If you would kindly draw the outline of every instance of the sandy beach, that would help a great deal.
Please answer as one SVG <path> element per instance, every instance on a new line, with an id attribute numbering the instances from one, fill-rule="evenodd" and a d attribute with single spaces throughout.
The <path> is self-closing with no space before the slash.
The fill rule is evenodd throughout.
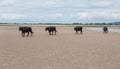
<path id="1" fill-rule="evenodd" d="M 45 27 L 32 27 L 34 32 L 33 37 L 22 37 L 18 29 L 18 26 L 12 26 L 14 27 L 8 26 L 1 26 L 0 29 L 0 69 L 120 69 L 120 33 L 118 32 L 110 32 L 106 34 L 105 34 L 101 31 L 90 30 L 85 28 L 84 29 L 83 34 L 75 34 L 75 32 L 73 29 L 73 27 L 57 27 L 58 33 L 57 31 L 57 35 L 53 35 L 53 36 L 48 35 L 48 32 L 45 31 Z"/>

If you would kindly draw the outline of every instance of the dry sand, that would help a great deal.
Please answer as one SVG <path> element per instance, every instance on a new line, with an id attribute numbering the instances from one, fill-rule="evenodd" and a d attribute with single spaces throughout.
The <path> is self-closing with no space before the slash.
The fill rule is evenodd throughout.
<path id="1" fill-rule="evenodd" d="M 57 27 L 58 31 L 56 37 L 55 35 L 51 36 L 48 35 L 48 32 L 44 31 L 44 28 L 46 27 L 33 27 L 34 35 L 33 37 L 23 37 L 21 36 L 19 30 L 18 32 L 18 27 L 7 27 L 1 26 L 0 29 L 0 69 L 120 69 L 120 33 L 109 32 L 108 34 L 104 34 L 104 33 L 100 31 L 96 31 L 90 30 L 84 28 L 84 32 L 81 36 L 80 34 L 76 35 L 75 32 L 72 27 Z"/>

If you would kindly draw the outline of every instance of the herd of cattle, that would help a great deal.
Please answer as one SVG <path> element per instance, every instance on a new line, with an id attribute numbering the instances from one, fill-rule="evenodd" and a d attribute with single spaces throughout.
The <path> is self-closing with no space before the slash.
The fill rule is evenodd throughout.
<path id="1" fill-rule="evenodd" d="M 19 31 L 21 31 L 21 34 L 24 38 L 26 32 L 27 34 L 28 37 L 30 33 L 32 37 L 33 33 L 33 32 L 31 27 L 19 27 Z M 50 32 L 49 33 L 49 35 L 51 35 L 55 34 L 55 36 L 57 31 L 55 26 L 48 26 L 50 27 L 46 27 L 45 30 L 46 31 Z M 77 26 L 75 28 L 74 26 L 74 30 L 76 31 L 77 34 L 80 30 L 80 34 L 84 33 L 83 32 L 83 30 L 82 26 Z M 103 32 L 106 33 L 108 32 L 108 28 L 107 27 L 103 27 Z"/>

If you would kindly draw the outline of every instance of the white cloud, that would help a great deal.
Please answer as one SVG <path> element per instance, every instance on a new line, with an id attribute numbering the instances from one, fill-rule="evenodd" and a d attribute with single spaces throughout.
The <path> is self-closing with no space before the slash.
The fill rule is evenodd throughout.
<path id="1" fill-rule="evenodd" d="M 13 4 L 17 2 L 17 0 L 0 0 L 0 6 L 8 5 Z"/>
<path id="2" fill-rule="evenodd" d="M 104 1 L 100 0 L 102 1 L 97 1 L 92 3 L 92 6 L 97 7 L 109 7 L 113 5 L 113 2 L 109 1 Z"/>
<path id="3" fill-rule="evenodd" d="M 23 19 L 27 21 L 31 21 L 46 22 L 52 21 L 53 22 L 60 22 L 58 21 L 67 22 L 79 22 L 83 21 L 90 22 L 90 20 L 94 22 L 94 21 L 98 22 L 97 21 L 110 20 L 119 20 L 120 18 L 120 8 L 119 10 L 120 5 L 120 1 L 118 0 L 0 0 L 0 19 L 16 20 Z"/>
<path id="4" fill-rule="evenodd" d="M 2 13 L 4 14 L 0 14 L 1 18 L 4 19 L 24 19 L 25 17 L 25 15 L 21 14 L 15 14 L 11 13 L 13 14 L 9 13 Z"/>
<path id="5" fill-rule="evenodd" d="M 63 13 L 58 13 L 54 15 L 58 17 L 63 17 L 64 16 Z"/>
<path id="6" fill-rule="evenodd" d="M 92 17 L 88 15 L 90 14 L 86 12 L 81 12 L 76 14 L 81 18 L 79 19 L 90 19 Z"/>

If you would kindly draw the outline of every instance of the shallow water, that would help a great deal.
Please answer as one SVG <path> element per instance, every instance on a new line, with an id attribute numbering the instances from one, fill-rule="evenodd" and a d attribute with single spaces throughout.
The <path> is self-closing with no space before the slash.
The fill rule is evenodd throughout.
<path id="1" fill-rule="evenodd" d="M 86 28 L 88 29 L 98 31 L 103 31 L 103 28 Z M 118 29 L 108 29 L 109 32 L 120 32 L 120 30 Z"/>

